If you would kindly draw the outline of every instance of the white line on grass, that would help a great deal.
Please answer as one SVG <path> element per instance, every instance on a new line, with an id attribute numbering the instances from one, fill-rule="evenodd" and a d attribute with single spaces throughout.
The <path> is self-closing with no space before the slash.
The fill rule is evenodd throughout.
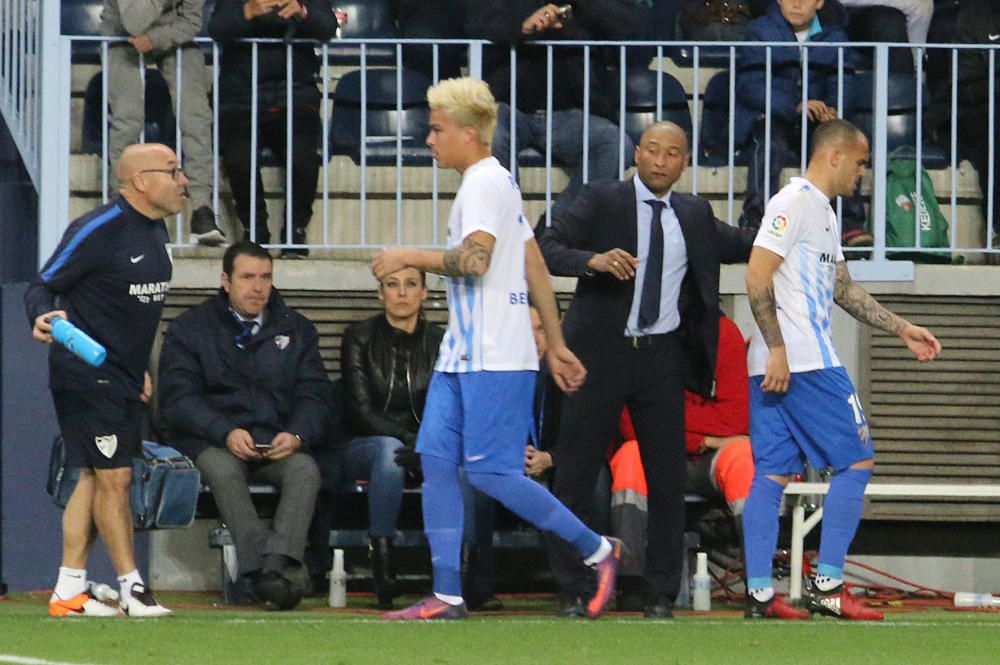
<path id="1" fill-rule="evenodd" d="M 941 621 L 895 620 L 868 622 L 840 621 L 831 619 L 812 621 L 762 621 L 751 624 L 769 629 L 792 629 L 811 626 L 837 626 L 844 627 L 859 626 L 888 629 L 918 627 L 963 627 L 972 625 L 985 628 L 1000 628 L 1000 621 L 992 622 L 952 619 Z M 361 617 L 320 619 L 287 617 L 279 619 L 226 619 L 225 624 L 294 624 L 299 625 L 336 623 L 341 624 L 426 625 L 448 625 L 468 622 L 432 621 L 387 621 L 377 617 L 367 618 Z M 636 617 L 631 619 L 604 617 L 598 623 L 640 627 L 645 626 L 672 626 L 685 629 L 695 626 L 731 626 L 738 622 L 734 620 L 705 619 L 692 617 L 693 621 L 677 620 L 652 621 Z M 488 624 L 543 625 L 594 625 L 589 622 L 570 622 L 557 618 L 506 617 L 492 616 L 471 619 L 473 623 Z M 0 663 L 6 662 L 0 658 Z"/>
<path id="2" fill-rule="evenodd" d="M 29 657 L 19 656 L 11 654 L 0 654 L 0 663 L 16 665 L 87 665 L 83 663 L 76 663 L 60 661 L 55 661 Z"/>

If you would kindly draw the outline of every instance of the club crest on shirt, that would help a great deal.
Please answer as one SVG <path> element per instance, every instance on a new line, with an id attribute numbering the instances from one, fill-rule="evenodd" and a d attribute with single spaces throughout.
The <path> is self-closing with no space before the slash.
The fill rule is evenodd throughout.
<path id="1" fill-rule="evenodd" d="M 783 214 L 779 213 L 772 218 L 766 227 L 766 234 L 774 239 L 779 240 L 783 237 L 789 226 L 789 218 Z"/>
<path id="2" fill-rule="evenodd" d="M 290 341 L 290 337 L 286 335 L 277 335 L 274 339 L 275 346 L 280 350 L 284 350 L 289 345 Z"/>
<path id="3" fill-rule="evenodd" d="M 114 454 L 117 449 L 118 443 L 116 434 L 105 436 L 95 436 L 95 444 L 98 449 L 106 458 L 110 459 Z"/>

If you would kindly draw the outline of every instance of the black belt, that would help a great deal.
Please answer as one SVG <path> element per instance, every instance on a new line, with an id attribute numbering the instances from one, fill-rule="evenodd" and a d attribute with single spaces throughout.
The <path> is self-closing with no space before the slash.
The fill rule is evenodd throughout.
<path id="1" fill-rule="evenodd" d="M 628 345 L 636 349 L 646 348 L 662 344 L 675 335 L 676 331 L 672 331 L 667 333 L 638 336 L 626 336 L 625 339 Z"/>

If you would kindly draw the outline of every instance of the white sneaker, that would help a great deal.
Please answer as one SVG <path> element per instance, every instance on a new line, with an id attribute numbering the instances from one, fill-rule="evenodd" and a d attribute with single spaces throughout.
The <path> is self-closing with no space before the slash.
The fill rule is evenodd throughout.
<path id="1" fill-rule="evenodd" d="M 131 593 L 121 599 L 120 604 L 119 615 L 142 618 L 147 617 L 162 617 L 172 615 L 171 611 L 158 603 L 146 586 L 140 583 L 134 583 L 131 589 Z"/>
<path id="2" fill-rule="evenodd" d="M 96 599 L 89 591 L 77 595 L 68 600 L 63 600 L 53 593 L 50 599 L 48 611 L 49 615 L 55 617 L 112 617 L 118 615 L 118 611 L 113 607 L 105 604 Z"/>

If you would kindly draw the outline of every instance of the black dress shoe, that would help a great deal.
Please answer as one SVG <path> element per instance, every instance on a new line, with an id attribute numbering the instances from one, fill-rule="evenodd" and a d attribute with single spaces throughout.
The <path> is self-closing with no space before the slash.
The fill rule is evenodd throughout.
<path id="1" fill-rule="evenodd" d="M 575 596 L 571 597 L 563 597 L 561 600 L 561 607 L 558 616 L 570 618 L 584 618 L 587 616 L 586 599 L 581 596 Z"/>
<path id="2" fill-rule="evenodd" d="M 666 598 L 655 599 L 647 602 L 644 609 L 644 618 L 666 619 L 673 618 L 673 601 Z"/>

